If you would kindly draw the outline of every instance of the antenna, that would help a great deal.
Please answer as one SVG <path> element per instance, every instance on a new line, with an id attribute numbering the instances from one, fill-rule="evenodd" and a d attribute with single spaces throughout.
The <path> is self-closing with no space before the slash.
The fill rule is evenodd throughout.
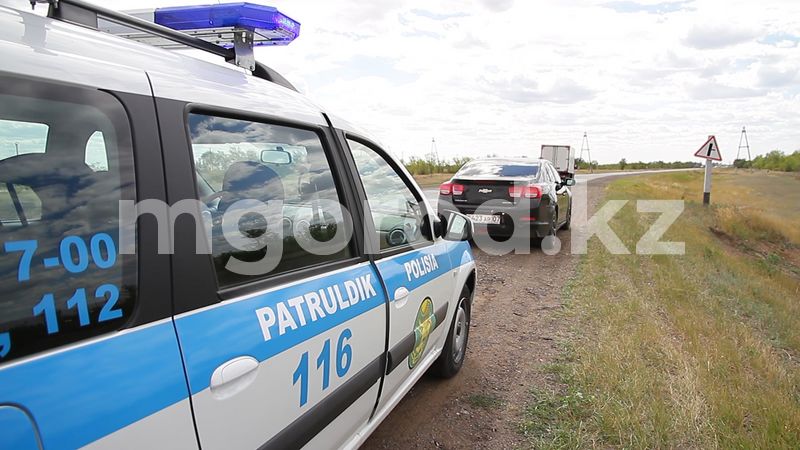
<path id="1" fill-rule="evenodd" d="M 743 126 L 741 131 L 739 147 L 738 147 L 736 159 L 738 160 L 742 149 L 746 149 L 747 153 L 747 160 L 750 164 L 751 159 L 749 142 L 747 136 L 745 127 Z"/>
<path id="2" fill-rule="evenodd" d="M 584 151 L 587 153 L 589 159 L 588 160 L 589 169 L 590 173 L 593 173 L 591 156 L 590 152 L 587 132 L 584 132 L 580 155 L 579 157 L 581 160 L 588 161 L 583 159 Z"/>

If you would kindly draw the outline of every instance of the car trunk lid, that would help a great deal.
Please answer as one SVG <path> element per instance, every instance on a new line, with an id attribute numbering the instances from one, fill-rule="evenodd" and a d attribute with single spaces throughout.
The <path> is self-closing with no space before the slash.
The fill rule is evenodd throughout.
<path id="1" fill-rule="evenodd" d="M 452 183 L 464 186 L 462 195 L 453 195 L 453 200 L 460 203 L 479 204 L 491 200 L 503 200 L 513 204 L 513 200 L 509 194 L 509 187 L 516 183 L 521 184 L 527 184 L 527 182 L 512 178 L 494 178 L 490 179 L 482 178 L 455 178 Z"/>

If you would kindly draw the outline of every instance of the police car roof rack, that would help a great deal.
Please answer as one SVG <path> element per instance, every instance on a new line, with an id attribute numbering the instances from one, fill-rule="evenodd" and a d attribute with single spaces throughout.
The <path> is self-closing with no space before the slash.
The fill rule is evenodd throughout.
<path id="1" fill-rule="evenodd" d="M 29 0 L 33 8 L 36 3 L 49 3 L 48 17 L 55 19 L 99 30 L 98 18 L 188 47 L 205 51 L 223 57 L 225 61 L 250 70 L 254 76 L 277 84 L 293 90 L 298 91 L 292 84 L 276 71 L 254 59 L 252 45 L 252 31 L 250 35 L 244 29 L 242 33 L 234 33 L 234 44 L 233 48 L 227 48 L 177 30 L 127 14 L 115 11 L 80 0 Z"/>

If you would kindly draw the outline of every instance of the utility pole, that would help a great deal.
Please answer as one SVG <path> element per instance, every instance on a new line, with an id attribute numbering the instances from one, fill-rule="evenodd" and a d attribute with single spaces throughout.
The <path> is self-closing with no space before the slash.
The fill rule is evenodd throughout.
<path id="1" fill-rule="evenodd" d="M 438 151 L 434 137 L 432 137 L 431 142 L 431 148 L 430 155 L 433 157 L 434 161 L 434 172 L 438 171 L 439 169 L 440 162 L 439 161 Z"/>
<path id="2" fill-rule="evenodd" d="M 738 147 L 736 159 L 739 160 L 740 153 L 743 148 L 747 150 L 747 156 L 748 166 L 750 165 L 751 159 L 749 141 L 747 137 L 746 130 L 744 126 L 743 126 L 741 131 L 739 147 Z"/>
<path id="3" fill-rule="evenodd" d="M 590 173 L 593 173 L 592 163 L 587 132 L 584 132 L 580 155 L 579 158 L 582 160 L 587 161 L 583 159 L 584 151 L 587 153 L 588 157 L 589 169 Z"/>

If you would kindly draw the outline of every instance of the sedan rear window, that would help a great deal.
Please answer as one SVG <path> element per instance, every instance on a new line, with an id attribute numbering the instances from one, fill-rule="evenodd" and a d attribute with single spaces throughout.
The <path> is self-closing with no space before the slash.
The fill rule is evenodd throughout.
<path id="1" fill-rule="evenodd" d="M 539 168 L 538 164 L 505 163 L 501 162 L 482 161 L 469 164 L 461 169 L 456 175 L 456 177 L 462 176 L 463 177 L 534 177 L 538 174 Z"/>

